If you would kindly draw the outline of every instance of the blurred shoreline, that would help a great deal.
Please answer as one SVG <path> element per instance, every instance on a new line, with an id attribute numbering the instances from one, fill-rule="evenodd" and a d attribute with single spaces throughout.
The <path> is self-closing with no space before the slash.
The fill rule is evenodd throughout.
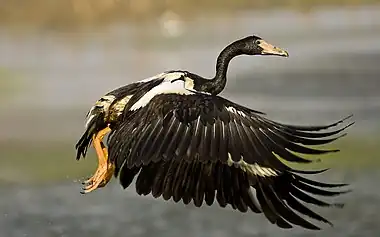
<path id="1" fill-rule="evenodd" d="M 6 0 L 2 0 L 0 6 L 0 26 L 11 30 L 22 31 L 56 30 L 65 31 L 80 30 L 87 27 L 96 27 L 107 26 L 116 22 L 125 23 L 136 23 L 149 22 L 161 17 L 167 17 L 168 14 L 174 13 L 184 20 L 190 20 L 203 15 L 209 17 L 218 16 L 236 16 L 245 11 L 257 11 L 283 9 L 296 11 L 306 15 L 316 9 L 332 7 L 337 8 L 352 8 L 366 6 L 379 6 L 380 0 L 320 0 L 316 1 L 312 0 L 281 0 L 273 1 L 257 0 L 253 1 L 249 0 L 210 0 L 206 1 L 186 0 L 57 0 L 53 1 L 37 0 L 18 1 Z"/>

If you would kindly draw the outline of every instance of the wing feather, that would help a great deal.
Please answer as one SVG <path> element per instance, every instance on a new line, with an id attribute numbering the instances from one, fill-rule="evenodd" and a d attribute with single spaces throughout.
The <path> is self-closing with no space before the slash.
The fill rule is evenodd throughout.
<path id="1" fill-rule="evenodd" d="M 299 216 L 293 211 L 289 208 L 287 204 L 278 196 L 276 192 L 271 185 L 265 185 L 261 183 L 260 183 L 262 188 L 261 190 L 266 197 L 266 198 L 271 200 L 274 207 L 279 215 L 284 218 L 291 223 L 297 225 L 301 226 L 308 229 L 319 230 L 320 228 L 313 224 L 307 221 Z"/>
<path id="2" fill-rule="evenodd" d="M 130 117 L 126 116 L 126 122 L 129 126 L 120 125 L 111 136 L 109 143 L 110 147 L 121 140 L 125 140 L 126 133 L 130 133 L 131 128 L 138 130 L 132 133 L 139 138 L 130 143 L 124 142 L 123 149 L 112 152 L 111 159 L 127 159 L 129 167 L 141 164 L 144 158 L 144 165 L 152 161 L 156 162 L 162 158 L 171 157 L 173 153 L 187 160 L 197 159 L 205 161 L 217 159 L 226 163 L 230 157 L 234 162 L 238 162 L 242 159 L 251 164 L 257 164 L 276 169 L 295 171 L 280 162 L 273 152 L 288 161 L 302 163 L 313 162 L 293 153 L 316 155 L 339 151 L 337 150 L 325 150 L 306 147 L 304 144 L 317 145 L 322 145 L 330 143 L 340 137 L 321 139 L 309 139 L 316 137 L 323 138 L 337 133 L 333 132 L 316 134 L 309 131 L 326 129 L 345 120 L 341 120 L 331 125 L 321 126 L 294 126 L 281 124 L 267 119 L 246 108 L 219 97 L 207 95 L 190 95 L 182 96 L 175 94 L 158 95 L 145 107 L 141 108 L 139 112 L 131 112 Z M 161 102 L 166 105 L 160 107 Z M 182 136 L 182 139 L 176 139 Z M 145 123 L 140 122 L 142 119 Z"/>
<path id="3" fill-rule="evenodd" d="M 340 204 L 331 204 L 317 199 L 310 195 L 334 196 L 348 191 L 331 191 L 323 189 L 341 187 L 346 184 L 331 184 L 313 181 L 296 174 L 318 174 L 327 170 L 306 171 L 293 169 L 281 161 L 279 157 L 289 162 L 310 163 L 314 160 L 302 158 L 302 154 L 319 155 L 339 151 L 310 148 L 306 145 L 323 145 L 328 144 L 343 136 L 339 134 L 353 123 L 337 130 L 325 132 L 321 131 L 343 123 L 347 118 L 328 125 L 318 126 L 297 126 L 278 123 L 265 118 L 262 113 L 244 107 L 217 96 L 198 94 L 190 95 L 162 94 L 156 96 L 144 107 L 131 111 L 124 111 L 123 120 L 112 131 L 108 139 L 110 161 L 116 165 L 115 177 L 120 173 L 120 179 L 124 188 L 129 186 L 133 179 L 137 174 L 136 189 L 138 194 L 145 195 L 152 193 L 153 197 L 161 196 L 166 200 L 172 199 L 176 202 L 182 200 L 185 205 L 193 201 L 195 206 L 212 205 L 215 201 L 222 207 L 229 205 L 234 209 L 244 212 L 264 213 L 268 220 L 282 228 L 291 228 L 292 224 L 315 230 L 320 228 L 299 215 L 304 215 L 316 220 L 331 224 L 328 220 L 306 207 L 301 202 L 327 207 L 332 206 L 340 207 Z M 257 193 L 252 193 L 252 187 Z"/>

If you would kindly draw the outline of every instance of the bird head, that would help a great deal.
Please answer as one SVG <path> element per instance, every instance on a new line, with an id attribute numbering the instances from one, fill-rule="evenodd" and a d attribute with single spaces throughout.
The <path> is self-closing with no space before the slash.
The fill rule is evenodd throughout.
<path id="1" fill-rule="evenodd" d="M 267 42 L 258 36 L 253 35 L 247 37 L 240 40 L 241 48 L 244 54 L 251 55 L 273 55 L 277 56 L 288 57 L 289 55 L 287 51 L 273 45 Z"/>

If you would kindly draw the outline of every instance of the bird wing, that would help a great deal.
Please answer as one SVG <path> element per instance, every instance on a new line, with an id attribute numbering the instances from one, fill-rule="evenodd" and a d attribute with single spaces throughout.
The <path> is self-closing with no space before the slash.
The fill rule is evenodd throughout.
<path id="1" fill-rule="evenodd" d="M 335 126 L 344 120 L 325 126 L 295 126 L 278 123 L 267 119 L 261 113 L 239 105 L 221 97 L 202 94 L 185 95 L 171 94 L 162 94 L 156 96 L 145 106 L 135 111 L 125 111 L 124 121 L 114 128 L 109 138 L 110 159 L 115 162 L 117 168 L 121 168 L 125 161 L 128 167 L 144 165 L 161 160 L 183 159 L 189 161 L 219 161 L 225 164 L 244 166 L 261 176 L 271 175 L 277 171 L 293 170 L 281 162 L 278 157 L 290 162 L 307 163 L 313 162 L 294 153 L 314 155 L 339 151 L 337 150 L 323 150 L 305 147 L 304 145 L 321 145 L 330 143 L 340 137 L 326 138 L 342 132 L 345 128 L 329 132 L 319 133 L 313 132 Z M 263 168 L 260 174 L 260 169 L 253 169 L 255 165 Z"/>
<path id="2" fill-rule="evenodd" d="M 329 143 L 339 137 L 331 137 L 341 132 L 344 128 L 328 132 L 316 132 L 337 125 L 344 120 L 326 126 L 297 126 L 282 124 L 266 119 L 261 113 L 239 105 L 218 96 L 199 94 L 182 95 L 174 94 L 163 94 L 153 97 L 145 106 L 135 110 L 125 111 L 124 120 L 114 128 L 108 139 L 109 158 L 116 166 L 115 176 L 120 175 L 120 182 L 124 188 L 128 187 L 137 173 L 136 187 L 137 193 L 144 195 L 151 193 L 155 197 L 163 196 L 166 201 L 172 197 L 175 203 L 182 199 L 186 205 L 192 200 L 197 207 L 201 206 L 204 200 L 210 206 L 215 198 L 222 208 L 228 204 L 244 213 L 249 209 L 257 213 L 264 213 L 268 220 L 282 228 L 291 228 L 291 223 L 310 229 L 320 228 L 302 218 L 292 210 L 295 210 L 314 219 L 331 224 L 329 221 L 304 206 L 300 201 L 320 206 L 338 206 L 342 204 L 331 204 L 318 200 L 307 193 L 325 196 L 333 196 L 344 192 L 330 191 L 320 189 L 344 186 L 344 184 L 330 184 L 309 180 L 295 173 L 317 173 L 325 171 L 303 171 L 293 169 L 281 162 L 280 157 L 288 162 L 308 163 L 312 161 L 299 156 L 300 153 L 313 155 L 333 152 L 337 150 L 320 150 L 306 147 L 305 145 L 320 145 Z M 250 187 L 255 188 L 258 205 L 254 198 Z"/>

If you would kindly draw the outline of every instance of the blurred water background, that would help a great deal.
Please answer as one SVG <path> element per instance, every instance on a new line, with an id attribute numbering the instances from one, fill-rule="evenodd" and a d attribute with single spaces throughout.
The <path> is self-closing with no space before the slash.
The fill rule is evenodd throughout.
<path id="1" fill-rule="evenodd" d="M 380 6 L 376 0 L 293 1 L 204 0 L 168 0 L 164 1 L 142 0 L 88 0 L 54 1 L 32 0 L 16 1 L 2 0 L 0 7 L 0 236 L 8 237 L 31 236 L 91 237 L 104 236 L 181 236 L 188 237 L 261 236 L 380 236 L 379 148 L 380 140 Z M 334 182 L 349 182 L 354 192 L 336 198 L 346 203 L 345 209 L 316 209 L 334 222 L 334 227 L 325 226 L 321 232 L 304 231 L 298 228 L 288 231 L 280 230 L 267 222 L 263 215 L 235 213 L 229 208 L 223 210 L 216 206 L 200 208 L 137 196 L 132 188 L 123 191 L 115 180 L 105 188 L 85 196 L 80 195 L 81 181 L 94 171 L 96 158 L 92 150 L 86 160 L 76 162 L 74 146 L 83 130 L 83 118 L 93 102 L 111 89 L 171 69 L 186 69 L 210 78 L 213 74 L 217 55 L 229 42 L 255 33 L 273 44 L 289 51 L 290 58 L 260 57 L 240 57 L 233 60 L 228 73 L 228 84 L 222 95 L 247 106 L 267 113 L 270 118 L 289 123 L 324 124 L 354 114 L 355 125 L 348 130 L 348 135 L 333 145 L 343 151 L 326 157 L 321 164 L 314 165 L 333 168 L 318 179 Z"/>

